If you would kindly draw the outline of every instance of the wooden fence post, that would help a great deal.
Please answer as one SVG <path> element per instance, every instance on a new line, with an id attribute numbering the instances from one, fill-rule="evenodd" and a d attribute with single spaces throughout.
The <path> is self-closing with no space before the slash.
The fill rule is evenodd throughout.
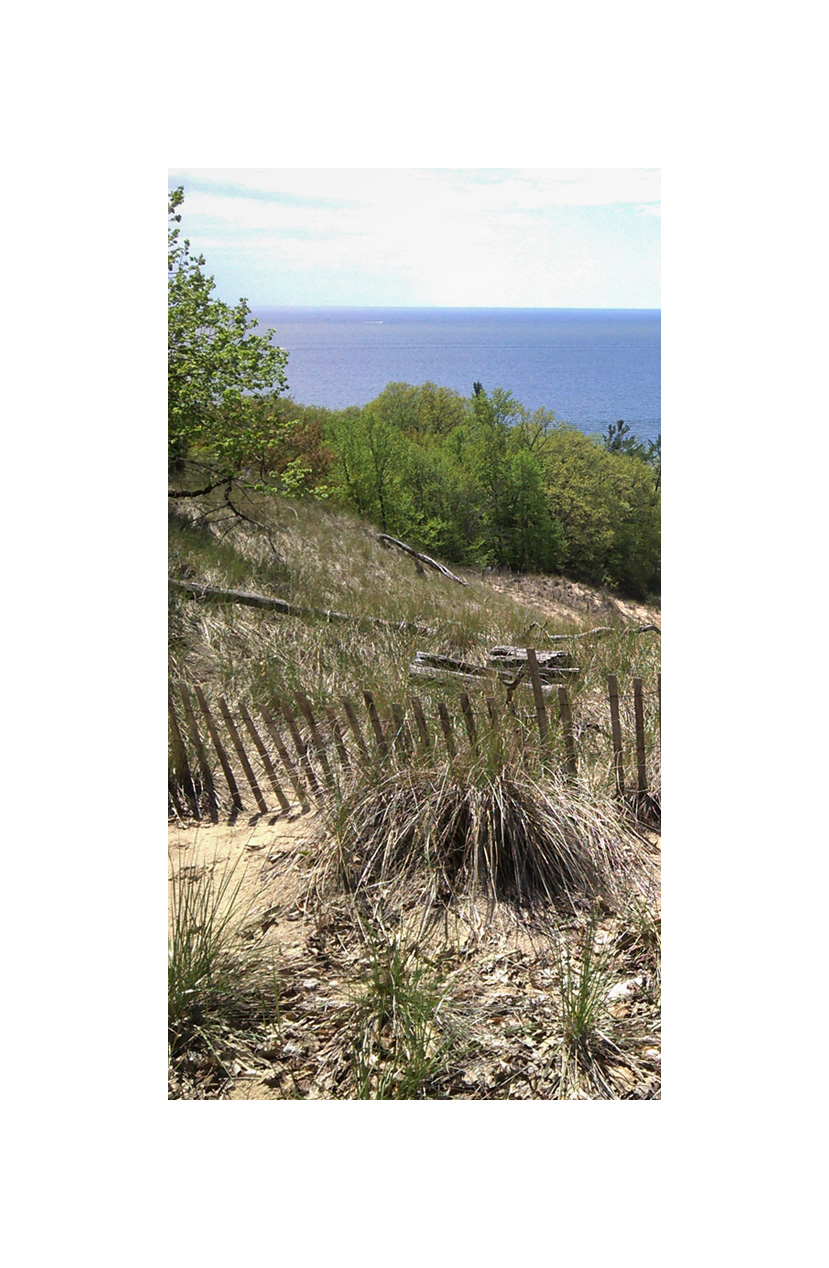
<path id="1" fill-rule="evenodd" d="M 478 740 L 473 709 L 468 694 L 465 692 L 460 694 L 460 703 L 473 754 L 477 756 L 478 750 Z"/>
<path id="2" fill-rule="evenodd" d="M 308 781 L 309 786 L 313 795 L 318 796 L 321 790 L 312 767 L 306 746 L 299 730 L 295 716 L 287 700 L 282 699 L 278 702 L 289 729 L 302 768 Z"/>
<path id="3" fill-rule="evenodd" d="M 617 795 L 622 798 L 624 794 L 624 781 L 622 740 L 619 711 L 619 700 L 617 679 L 615 675 L 609 674 L 608 679 L 608 687 L 610 708 L 614 771 Z"/>
<path id="4" fill-rule="evenodd" d="M 456 755 L 456 751 L 452 732 L 451 721 L 444 701 L 440 701 L 437 706 L 441 726 L 450 758 L 454 759 Z"/>
<path id="5" fill-rule="evenodd" d="M 299 800 L 303 810 L 308 809 L 309 805 L 306 793 L 296 768 L 269 711 L 265 705 L 261 703 L 260 711 L 266 727 L 277 749 L 280 759 Z"/>
<path id="6" fill-rule="evenodd" d="M 183 787 L 193 810 L 194 815 L 197 819 L 201 818 L 198 797 L 192 777 L 187 758 L 186 747 L 183 740 L 174 705 L 172 693 L 168 690 L 168 714 L 174 770 L 176 778 Z"/>
<path id="7" fill-rule="evenodd" d="M 647 792 L 647 782 L 644 725 L 643 688 L 642 678 L 634 678 L 633 683 L 637 760 L 638 790 L 642 792 Z"/>
<path id="8" fill-rule="evenodd" d="M 238 810 L 243 810 L 242 799 L 223 743 L 201 687 L 194 683 L 194 690 L 216 752 L 230 792 L 233 807 Z"/>
<path id="9" fill-rule="evenodd" d="M 420 697 L 412 697 L 412 706 L 417 726 L 423 753 L 430 751 L 430 740 L 427 722 Z"/>
<path id="10" fill-rule="evenodd" d="M 342 701 L 345 713 L 350 727 L 357 743 L 362 760 L 369 762 L 369 753 L 360 727 L 358 718 L 352 702 L 349 697 L 343 696 Z"/>
<path id="11" fill-rule="evenodd" d="M 327 756 L 325 745 L 319 731 L 309 702 L 305 694 L 296 690 L 295 695 L 301 711 L 309 726 L 312 742 L 329 785 L 333 783 L 333 774 Z"/>
<path id="12" fill-rule="evenodd" d="M 411 741 L 409 731 L 406 723 L 404 711 L 402 705 L 398 702 L 394 702 L 391 706 L 392 713 L 397 728 L 394 739 L 402 748 L 407 757 L 411 751 Z"/>
<path id="13" fill-rule="evenodd" d="M 219 697 L 219 706 L 232 741 L 249 784 L 254 794 L 255 799 L 261 813 L 267 813 L 267 804 L 258 785 L 252 768 L 247 755 L 224 697 Z"/>
<path id="14" fill-rule="evenodd" d="M 577 759 L 572 724 L 572 717 L 567 689 L 561 684 L 558 688 L 558 695 L 569 774 L 575 778 L 578 773 Z"/>
<path id="15" fill-rule="evenodd" d="M 378 749 L 379 755 L 382 761 L 388 760 L 390 754 L 387 741 L 375 704 L 373 695 L 369 690 L 364 690 L 363 695 L 368 710 Z"/>
<path id="16" fill-rule="evenodd" d="M 542 745 L 546 745 L 548 738 L 548 722 L 535 649 L 527 647 L 526 651 L 528 668 L 531 680 L 540 737 Z"/>
<path id="17" fill-rule="evenodd" d="M 196 752 L 203 783 L 207 793 L 211 822 L 218 823 L 218 806 L 212 772 L 197 724 L 195 715 L 189 693 L 184 683 L 179 683 L 179 689 L 191 737 Z"/>
<path id="18" fill-rule="evenodd" d="M 245 725 L 258 751 L 272 788 L 283 811 L 290 811 L 290 804 L 283 791 L 278 781 L 274 767 L 266 748 L 245 705 L 240 703 L 240 712 Z"/>
<path id="19" fill-rule="evenodd" d="M 350 769 L 351 763 L 344 740 L 335 709 L 331 706 L 326 706 L 326 713 L 332 733 L 339 758 L 344 770 Z"/>

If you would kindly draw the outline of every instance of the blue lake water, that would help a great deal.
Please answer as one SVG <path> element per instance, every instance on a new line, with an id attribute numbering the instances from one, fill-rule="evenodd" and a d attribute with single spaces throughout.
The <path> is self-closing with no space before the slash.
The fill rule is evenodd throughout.
<path id="1" fill-rule="evenodd" d="M 288 379 L 290 397 L 299 403 L 338 408 L 367 405 L 391 381 L 419 384 L 429 381 L 471 396 L 475 380 L 488 389 L 505 388 L 530 411 L 542 406 L 587 433 L 605 432 L 609 424 L 622 418 L 638 438 L 652 441 L 661 431 L 661 311 L 655 310 L 398 308 L 283 308 L 254 309 L 260 328 L 273 328 L 277 344 L 289 350 Z"/>

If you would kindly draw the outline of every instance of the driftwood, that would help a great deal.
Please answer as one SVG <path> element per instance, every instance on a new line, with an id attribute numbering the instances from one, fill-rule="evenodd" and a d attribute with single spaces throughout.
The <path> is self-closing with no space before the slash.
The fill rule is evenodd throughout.
<path id="1" fill-rule="evenodd" d="M 522 681 L 529 681 L 528 649 L 510 646 L 499 646 L 492 649 L 489 654 L 490 661 L 507 689 L 507 700 L 510 701 L 515 690 Z M 539 683 L 549 689 L 554 682 L 578 675 L 580 669 L 573 665 L 568 652 L 561 650 L 534 652 Z"/>
<path id="2" fill-rule="evenodd" d="M 423 652 L 415 652 L 415 663 L 436 668 L 477 676 L 486 676 L 488 667 L 474 664 L 466 661 L 455 659 L 444 654 Z"/>
<path id="3" fill-rule="evenodd" d="M 434 634 L 433 628 L 413 622 L 396 622 L 379 618 L 352 615 L 329 610 L 321 610 L 295 605 L 275 597 L 212 587 L 195 582 L 184 582 L 169 578 L 169 583 L 171 587 L 194 598 L 213 599 L 255 607 L 293 616 L 319 618 L 334 622 L 349 622 L 374 625 L 397 630 L 422 634 Z"/>
<path id="4" fill-rule="evenodd" d="M 597 627 L 590 630 L 572 634 L 544 635 L 550 641 L 559 641 L 583 638 L 605 634 L 631 634 L 636 635 L 651 631 L 661 634 L 661 628 L 653 623 L 639 627 Z"/>
<path id="5" fill-rule="evenodd" d="M 418 651 L 409 667 L 409 678 L 428 678 L 472 685 L 497 677 L 507 686 L 509 699 L 520 682 L 527 681 L 528 649 L 509 646 L 497 646 L 490 651 L 487 664 L 481 665 L 453 658 L 444 654 Z M 536 652 L 536 662 L 540 681 L 548 688 L 552 682 L 578 675 L 579 669 L 573 665 L 568 652 L 561 650 Z"/>
<path id="6" fill-rule="evenodd" d="M 426 555 L 416 551 L 402 542 L 382 532 L 378 537 L 378 541 L 385 546 L 394 545 L 415 559 L 418 573 L 422 573 L 421 564 L 425 564 L 449 579 L 463 586 L 468 586 L 467 582 L 454 574 L 443 565 Z"/>
<path id="7" fill-rule="evenodd" d="M 503 669 L 517 669 L 527 664 L 528 658 L 528 649 L 509 645 L 493 647 L 489 653 L 489 660 L 499 671 Z M 543 651 L 536 650 L 535 655 L 539 670 L 543 675 L 545 670 L 550 674 L 560 669 L 573 667 L 568 651 L 561 650 Z"/>
<path id="8" fill-rule="evenodd" d="M 465 684 L 475 684 L 489 677 L 491 672 L 488 666 L 481 666 L 455 659 L 443 654 L 422 652 L 415 652 L 415 659 L 409 666 L 409 678 L 429 678 L 441 681 L 461 682 Z"/>

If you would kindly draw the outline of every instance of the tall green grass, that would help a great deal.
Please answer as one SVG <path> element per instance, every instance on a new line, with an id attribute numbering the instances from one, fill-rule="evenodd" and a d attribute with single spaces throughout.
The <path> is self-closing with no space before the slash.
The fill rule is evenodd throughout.
<path id="1" fill-rule="evenodd" d="M 278 1021 L 279 1002 L 276 979 L 239 940 L 244 924 L 241 896 L 244 877 L 238 861 L 214 862 L 195 872 L 170 860 L 168 942 L 168 1048 L 171 1073 L 187 1082 L 207 1076 L 230 1077 L 229 1064 L 235 1050 L 234 1033 L 256 1023 Z"/>
<path id="2" fill-rule="evenodd" d="M 441 1032 L 439 1016 L 448 994 L 447 980 L 440 969 L 425 959 L 415 946 L 407 946 L 400 935 L 390 935 L 376 930 L 367 937 L 368 964 L 363 976 L 362 986 L 354 996 L 351 1054 L 352 1058 L 353 1094 L 356 1099 L 421 1099 L 429 1095 L 430 1086 L 447 1067 L 452 1048 L 451 1038 Z"/>

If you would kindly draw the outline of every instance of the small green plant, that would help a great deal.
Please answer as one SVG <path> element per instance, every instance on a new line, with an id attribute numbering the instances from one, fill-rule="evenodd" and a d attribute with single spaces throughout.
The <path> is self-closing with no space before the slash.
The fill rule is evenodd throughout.
<path id="1" fill-rule="evenodd" d="M 559 966 L 558 987 L 563 1037 L 559 1053 L 560 1073 L 557 1096 L 563 1099 L 586 1088 L 590 1092 L 615 1098 L 614 1090 L 604 1071 L 605 1060 L 609 1053 L 621 1053 L 602 1028 L 608 1017 L 608 995 L 614 979 L 612 945 L 609 940 L 600 945 L 598 940 L 600 909 L 594 904 L 575 953 L 561 940 L 558 952 Z"/>
<path id="2" fill-rule="evenodd" d="M 355 1001 L 354 1020 L 355 1034 L 352 1045 L 354 1094 L 357 1099 L 421 1099 L 427 1096 L 429 1085 L 445 1067 L 449 1048 L 448 1041 L 439 1034 L 439 1014 L 446 997 L 446 982 L 440 971 L 420 955 L 416 947 L 407 948 L 398 935 L 390 937 L 374 933 L 368 941 L 368 967 L 362 991 Z"/>
<path id="3" fill-rule="evenodd" d="M 594 907 L 581 941 L 580 953 L 576 956 L 561 943 L 559 949 L 559 987 L 564 1037 L 565 1043 L 575 1049 L 584 1048 L 597 1033 L 613 974 L 609 949 L 597 947 L 596 937 L 598 930 L 598 910 Z"/>

